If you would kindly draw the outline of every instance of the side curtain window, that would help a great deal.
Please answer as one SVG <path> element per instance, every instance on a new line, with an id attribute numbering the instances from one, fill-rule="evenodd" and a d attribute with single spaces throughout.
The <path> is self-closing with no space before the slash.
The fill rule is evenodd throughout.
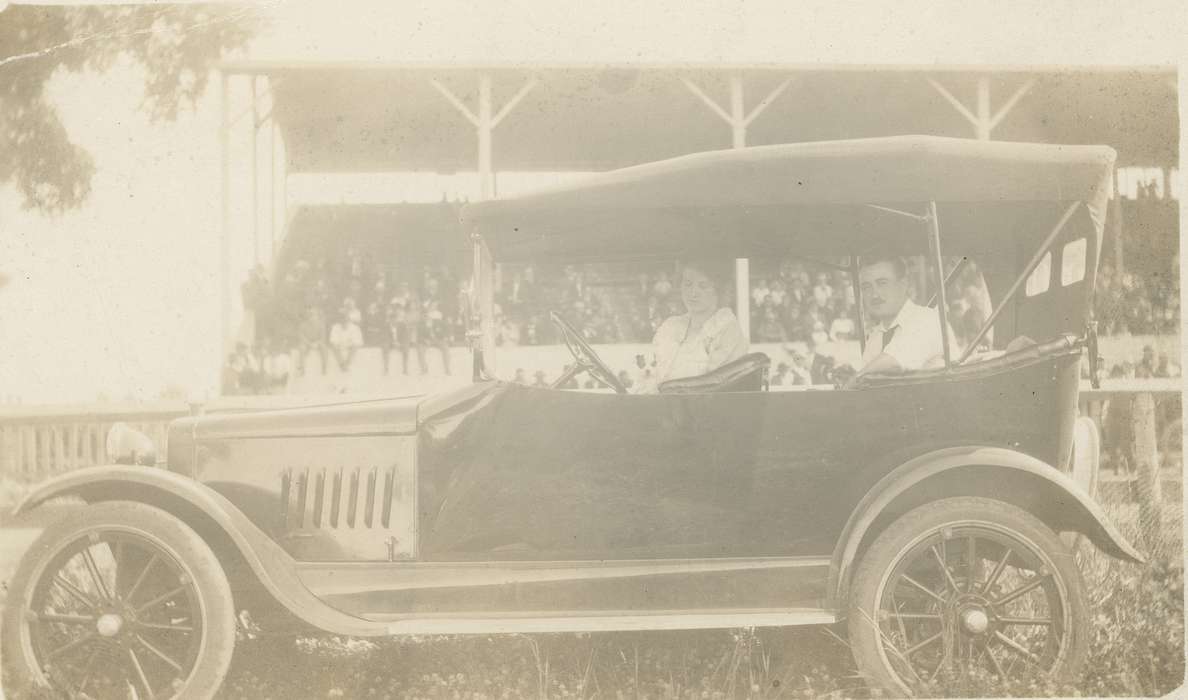
<path id="1" fill-rule="evenodd" d="M 1086 270 L 1087 242 L 1085 238 L 1080 238 L 1066 244 L 1063 248 L 1061 259 L 1061 286 L 1066 287 L 1081 281 L 1085 278 Z"/>
<path id="2" fill-rule="evenodd" d="M 1033 297 L 1043 293 L 1049 289 L 1052 269 L 1052 258 L 1051 251 L 1047 251 L 1037 266 L 1027 280 L 1025 286 L 1025 295 L 1028 297 Z"/>

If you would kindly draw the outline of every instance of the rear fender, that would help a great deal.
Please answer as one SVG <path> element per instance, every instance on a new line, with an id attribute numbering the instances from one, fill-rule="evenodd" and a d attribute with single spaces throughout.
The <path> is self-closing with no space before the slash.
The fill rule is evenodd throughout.
<path id="1" fill-rule="evenodd" d="M 1143 564 L 1144 558 L 1119 532 L 1102 509 L 1083 488 L 1062 472 L 1031 456 L 1006 448 L 950 447 L 916 457 L 893 470 L 869 489 L 849 519 L 835 547 L 830 569 L 829 590 L 836 604 L 844 601 L 856 561 L 865 547 L 895 517 L 918 505 L 940 498 L 959 496 L 978 496 L 1010 502 L 1031 512 L 1057 531 L 1083 532 L 1100 550 L 1120 559 Z"/>
<path id="2" fill-rule="evenodd" d="M 77 496 L 88 503 L 116 500 L 138 501 L 166 510 L 197 530 L 208 533 L 214 530 L 231 543 L 267 592 L 297 618 L 314 627 L 335 634 L 369 636 L 385 633 L 384 626 L 336 611 L 314 596 L 298 579 L 294 559 L 229 500 L 214 490 L 189 478 L 161 469 L 127 466 L 101 466 L 76 470 L 42 484 L 25 498 L 14 511 L 14 516 L 26 512 L 51 499 Z M 222 560 L 226 553 L 215 552 Z"/>

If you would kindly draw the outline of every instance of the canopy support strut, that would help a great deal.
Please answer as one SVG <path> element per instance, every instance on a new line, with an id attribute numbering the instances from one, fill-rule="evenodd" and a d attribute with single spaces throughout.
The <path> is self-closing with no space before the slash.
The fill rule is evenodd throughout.
<path id="1" fill-rule="evenodd" d="M 941 331 L 943 355 L 946 369 L 951 366 L 951 354 L 949 328 L 947 317 L 946 278 L 944 272 L 939 230 L 936 202 L 930 200 L 929 205 L 928 224 L 930 237 L 929 242 L 935 268 L 937 281 L 938 317 Z"/>
<path id="2" fill-rule="evenodd" d="M 861 290 L 861 284 L 859 279 L 860 263 L 859 255 L 850 255 L 849 273 L 856 306 L 855 311 L 855 320 L 861 355 L 865 353 L 866 345 L 865 316 Z"/>
<path id="3" fill-rule="evenodd" d="M 465 103 L 438 79 L 430 78 L 430 84 L 476 128 L 478 145 L 477 164 L 481 200 L 493 199 L 496 194 L 494 181 L 492 152 L 493 132 L 499 124 L 540 81 L 536 76 L 530 77 L 511 99 L 495 112 L 492 102 L 492 81 L 489 73 L 479 75 L 478 92 L 478 114 L 474 113 Z M 474 350 L 473 374 L 476 381 L 494 372 L 493 283 L 494 266 L 488 249 L 478 233 L 472 233 L 473 261 L 471 300 L 478 317 L 478 324 L 472 324 L 472 346 Z"/>
<path id="4" fill-rule="evenodd" d="M 997 111 L 991 114 L 989 77 L 983 76 L 978 79 L 976 113 L 972 111 L 938 81 L 932 78 L 927 78 L 930 85 L 959 113 L 973 126 L 977 140 L 990 140 L 993 131 L 1035 84 L 1035 78 L 1030 78 L 1018 87 L 1015 91 Z"/>
<path id="5" fill-rule="evenodd" d="M 786 78 L 772 90 L 748 113 L 745 108 L 744 88 L 741 76 L 737 74 L 730 76 L 730 108 L 729 112 L 721 106 L 694 82 L 687 78 L 682 78 L 682 83 L 713 112 L 726 122 L 731 127 L 732 149 L 746 148 L 747 127 L 783 93 L 791 82 L 792 78 Z M 736 315 L 749 340 L 751 326 L 750 319 L 749 258 L 735 258 L 735 269 Z"/>

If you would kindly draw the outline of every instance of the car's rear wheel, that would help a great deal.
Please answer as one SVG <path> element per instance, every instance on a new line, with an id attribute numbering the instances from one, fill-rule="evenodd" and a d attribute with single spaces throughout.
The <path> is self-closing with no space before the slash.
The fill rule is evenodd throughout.
<path id="1" fill-rule="evenodd" d="M 851 645 L 860 671 L 874 685 L 897 695 L 961 691 L 1024 692 L 1032 681 L 1070 681 L 1079 676 L 1088 652 L 1086 600 L 1082 580 L 1071 553 L 1052 530 L 1026 511 L 1005 503 L 985 498 L 963 497 L 938 500 L 906 513 L 886 528 L 864 553 L 851 585 L 848 624 Z"/>
<path id="2" fill-rule="evenodd" d="M 231 590 L 217 558 L 201 538 L 178 518 L 152 506 L 130 502 L 107 502 L 80 508 L 45 530 L 22 560 L 12 583 L 4 615 L 4 661 L 11 679 L 22 685 L 52 687 L 70 697 L 211 698 L 224 678 L 233 652 L 236 625 Z"/>

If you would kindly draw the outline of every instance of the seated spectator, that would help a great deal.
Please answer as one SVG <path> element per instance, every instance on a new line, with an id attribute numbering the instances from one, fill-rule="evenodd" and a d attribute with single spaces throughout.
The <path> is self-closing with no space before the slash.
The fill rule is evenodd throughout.
<path id="1" fill-rule="evenodd" d="M 834 357 L 824 352 L 828 347 L 829 337 L 821 328 L 817 328 L 810 336 L 806 344 L 807 352 L 804 358 L 806 366 L 809 370 L 812 385 L 825 385 L 831 383 L 831 376 L 835 363 Z"/>
<path id="2" fill-rule="evenodd" d="M 768 300 L 760 311 L 760 318 L 756 335 L 759 342 L 783 342 L 788 339 L 785 329 L 778 316 L 775 304 L 771 302 L 769 295 Z"/>
<path id="3" fill-rule="evenodd" d="M 785 378 L 785 386 L 809 386 L 813 384 L 811 364 L 805 352 L 798 348 L 794 348 L 789 351 L 792 362 L 788 374 Z"/>
<path id="4" fill-rule="evenodd" d="M 333 295 L 326 277 L 317 277 L 308 291 L 306 299 L 307 304 L 317 306 L 322 312 L 325 318 L 334 313 Z"/>
<path id="5" fill-rule="evenodd" d="M 805 325 L 815 330 L 818 325 L 827 333 L 833 319 L 831 310 L 828 304 L 821 305 L 815 297 L 809 302 L 804 321 Z"/>
<path id="6" fill-rule="evenodd" d="M 246 343 L 239 342 L 231 359 L 231 366 L 238 379 L 239 393 L 257 393 L 265 384 L 264 378 L 261 372 L 261 366 L 259 358 Z"/>
<path id="7" fill-rule="evenodd" d="M 221 383 L 222 387 L 222 393 L 225 395 L 235 395 L 241 393 L 241 388 L 239 382 L 239 372 L 241 366 L 235 353 L 229 353 L 226 359 L 223 367 Z"/>
<path id="8" fill-rule="evenodd" d="M 394 311 L 390 303 L 381 297 L 369 304 L 369 313 L 364 317 L 370 328 L 371 344 L 379 348 L 380 352 L 384 375 L 388 375 L 390 371 L 390 357 L 394 343 L 394 333 L 392 318 Z M 377 291 L 381 291 L 378 284 Z"/>
<path id="9" fill-rule="evenodd" d="M 752 288 L 751 293 L 754 308 L 761 308 L 770 292 L 766 278 L 760 278 Z"/>
<path id="10" fill-rule="evenodd" d="M 440 308 L 438 300 L 430 298 L 425 303 L 425 310 L 423 316 L 423 325 L 425 344 L 436 348 L 440 351 L 444 370 L 446 375 L 452 375 L 449 350 L 447 346 L 448 336 L 447 328 L 444 319 L 444 315 Z"/>
<path id="11" fill-rule="evenodd" d="M 541 370 L 537 370 L 534 374 L 534 381 L 532 386 L 536 388 L 548 388 L 548 384 L 545 380 L 545 372 Z"/>
<path id="12" fill-rule="evenodd" d="M 422 314 L 420 298 L 412 292 L 407 282 L 401 282 L 398 286 L 396 295 L 390 303 L 396 307 L 393 313 L 394 341 L 395 345 L 402 352 L 402 368 L 405 375 L 409 375 L 409 353 L 415 352 L 420 368 L 420 375 L 428 374 L 424 347 L 421 336 L 421 324 Z"/>
<path id="13" fill-rule="evenodd" d="M 272 344 L 266 348 L 262 364 L 263 374 L 268 391 L 276 393 L 283 391 L 288 382 L 291 369 L 291 354 L 278 344 Z"/>
<path id="14" fill-rule="evenodd" d="M 320 357 L 322 374 L 326 374 L 327 355 L 326 336 L 327 332 L 325 317 L 321 308 L 316 305 L 311 305 L 306 310 L 302 318 L 298 331 L 298 375 L 305 375 L 305 360 L 311 350 L 317 351 Z"/>
<path id="15" fill-rule="evenodd" d="M 1154 376 L 1158 378 L 1180 377 L 1180 367 L 1176 364 L 1171 362 L 1167 353 L 1160 353 L 1158 363 L 1154 372 Z"/>
<path id="16" fill-rule="evenodd" d="M 773 282 L 769 293 L 771 300 L 775 307 L 782 307 L 786 304 L 787 298 L 787 292 L 783 281 L 777 279 L 777 280 Z"/>
<path id="17" fill-rule="evenodd" d="M 790 366 L 785 362 L 779 362 L 775 372 L 772 376 L 770 382 L 771 386 L 791 386 L 793 381 L 790 371 Z"/>
<path id="18" fill-rule="evenodd" d="M 249 323 L 254 329 L 253 337 L 258 341 L 271 337 L 272 331 L 269 314 L 272 306 L 271 286 L 267 279 L 265 268 L 261 265 L 256 265 L 251 271 L 247 280 L 242 286 L 242 296 L 245 313 L 245 322 Z"/>
<path id="19" fill-rule="evenodd" d="M 362 326 L 362 312 L 358 307 L 354 296 L 348 296 L 343 299 L 341 309 L 342 314 L 357 326 Z"/>
<path id="20" fill-rule="evenodd" d="M 652 291 L 656 298 L 660 300 L 666 300 L 672 292 L 672 285 L 668 273 L 662 271 L 654 284 Z"/>
<path id="21" fill-rule="evenodd" d="M 384 330 L 387 326 L 387 308 L 378 300 L 371 300 L 362 315 L 362 321 L 361 328 L 364 346 L 371 347 L 376 347 L 380 346 Z"/>
<path id="22" fill-rule="evenodd" d="M 786 304 L 783 310 L 783 323 L 788 341 L 803 341 L 807 339 L 808 335 L 808 331 L 805 326 L 805 317 L 802 312 L 801 304 Z"/>
<path id="23" fill-rule="evenodd" d="M 816 278 L 816 284 L 813 288 L 812 293 L 812 297 L 817 306 L 823 308 L 829 306 L 833 296 L 833 289 L 827 272 L 819 272 Z"/>
<path id="24" fill-rule="evenodd" d="M 851 318 L 849 310 L 844 307 L 838 310 L 837 315 L 831 323 L 829 330 L 829 336 L 836 341 L 848 341 L 856 339 L 856 330 L 854 320 Z"/>
<path id="25" fill-rule="evenodd" d="M 338 319 L 330 328 L 329 345 L 342 372 L 348 372 L 358 349 L 364 345 L 360 327 L 353 319 L 348 308 L 344 308 Z"/>

